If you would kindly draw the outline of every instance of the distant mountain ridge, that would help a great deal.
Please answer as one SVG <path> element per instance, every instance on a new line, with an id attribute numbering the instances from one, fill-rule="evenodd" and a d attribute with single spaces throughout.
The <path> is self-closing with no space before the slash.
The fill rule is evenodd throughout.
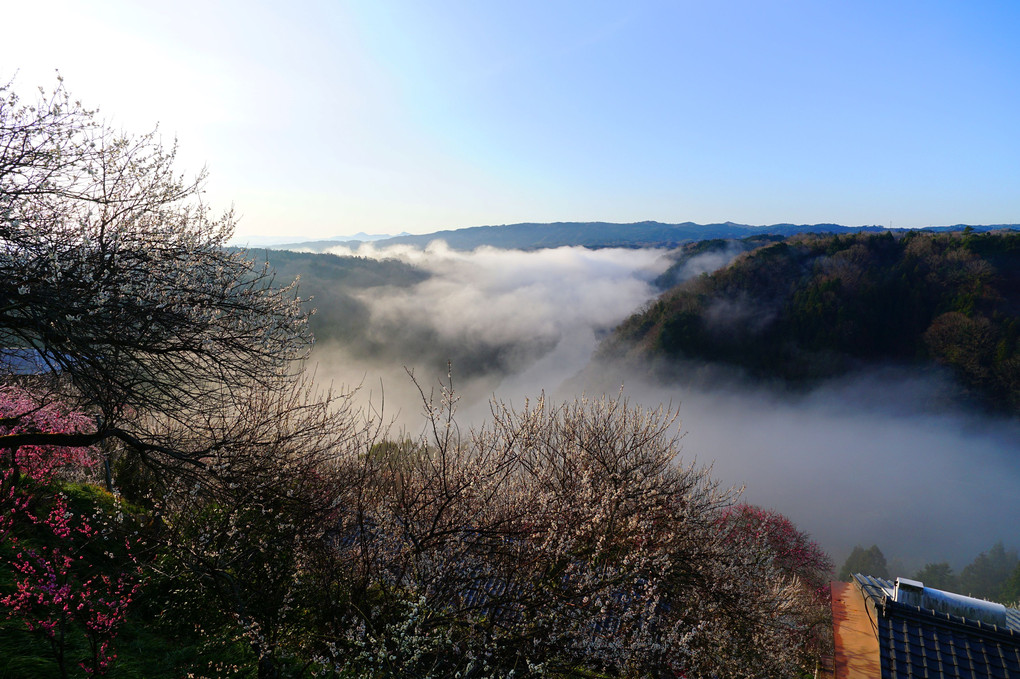
<path id="1" fill-rule="evenodd" d="M 470 227 L 423 234 L 407 234 L 373 241 L 373 245 L 380 248 L 396 245 L 404 245 L 423 249 L 432 241 L 443 240 L 451 249 L 465 251 L 487 246 L 505 249 L 533 250 L 569 246 L 580 246 L 590 248 L 622 247 L 627 248 L 650 247 L 675 247 L 691 242 L 709 239 L 740 239 L 757 235 L 771 235 L 788 236 L 803 233 L 820 233 L 841 234 L 888 231 L 886 227 L 876 225 L 848 226 L 827 223 L 807 225 L 784 223 L 762 226 L 747 225 L 730 222 L 707 224 L 688 222 L 673 224 L 650 221 L 632 223 L 584 222 L 527 223 Z M 337 246 L 356 248 L 362 244 L 362 240 L 320 240 L 271 246 L 275 249 L 294 249 L 322 252 Z M 980 232 L 1002 229 L 1019 229 L 1020 225 L 962 225 L 925 227 L 925 231 L 961 231 L 967 228 Z M 913 229 L 892 229 L 896 231 L 909 231 Z"/>
<path id="2" fill-rule="evenodd" d="M 363 231 L 357 233 L 352 236 L 334 236 L 327 240 L 350 242 L 351 241 L 362 241 L 362 242 L 383 240 L 396 237 L 411 235 L 407 232 L 402 232 L 395 236 L 392 234 L 369 234 Z"/>

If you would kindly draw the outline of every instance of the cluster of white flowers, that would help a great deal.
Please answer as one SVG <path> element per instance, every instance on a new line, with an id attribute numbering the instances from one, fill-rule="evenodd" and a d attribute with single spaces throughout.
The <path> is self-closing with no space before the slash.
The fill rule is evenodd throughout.
<path id="1" fill-rule="evenodd" d="M 720 512 L 734 501 L 737 491 L 719 489 L 704 469 L 679 464 L 674 411 L 647 412 L 629 407 L 622 399 L 585 399 L 555 407 L 541 399 L 518 410 L 495 402 L 491 425 L 462 439 L 448 411 L 453 399 L 444 393 L 444 403 L 428 405 L 431 439 L 381 445 L 357 457 L 359 483 L 343 488 L 336 548 L 350 604 L 341 604 L 335 641 L 339 666 L 364 668 L 367 677 L 397 675 L 396 666 L 421 677 L 442 666 L 442 676 L 508 676 L 556 675 L 578 669 L 615 674 L 683 673 L 687 676 L 795 676 L 802 658 L 804 624 L 796 615 L 792 581 L 776 568 L 767 550 L 738 549 L 720 523 Z"/>
<path id="2" fill-rule="evenodd" d="M 135 418 L 136 432 L 144 414 L 187 419 L 223 406 L 236 383 L 253 382 L 274 390 L 294 360 L 304 356 L 310 344 L 304 313 L 292 287 L 277 287 L 270 270 L 225 247 L 236 221 L 231 211 L 215 218 L 202 200 L 203 174 L 188 180 L 175 169 L 176 147 L 163 147 L 156 132 L 135 137 L 112 129 L 68 96 L 62 85 L 32 107 L 20 103 L 9 82 L 0 87 L 0 296 L 7 300 L 0 316 L 0 354 L 4 347 L 32 347 L 49 366 L 69 378 L 82 405 L 102 414 L 107 428 L 122 423 L 126 413 Z"/>

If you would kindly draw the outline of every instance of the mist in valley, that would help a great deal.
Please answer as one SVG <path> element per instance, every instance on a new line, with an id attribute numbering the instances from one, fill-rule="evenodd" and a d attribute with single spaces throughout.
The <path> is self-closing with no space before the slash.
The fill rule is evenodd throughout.
<path id="1" fill-rule="evenodd" d="M 828 381 L 804 393 L 773 385 L 753 384 L 726 370 L 701 367 L 682 372 L 671 380 L 653 378 L 632 366 L 591 365 L 571 385 L 596 393 L 624 383 L 632 403 L 653 407 L 668 401 L 680 407 L 684 457 L 713 465 L 714 476 L 726 484 L 745 486 L 744 501 L 777 509 L 814 536 L 839 566 L 855 545 L 878 544 L 892 564 L 900 563 L 908 576 L 928 562 L 947 561 L 957 570 L 1001 539 L 1009 546 L 1016 546 L 1015 516 L 1020 515 L 1020 470 L 1016 467 L 1020 446 L 1020 422 L 988 416 L 949 403 L 957 389 L 945 374 L 914 375 L 904 369 L 886 368 Z"/>
<path id="2" fill-rule="evenodd" d="M 361 397 L 384 402 L 386 411 L 400 426 L 411 427 L 419 422 L 420 396 L 405 371 L 413 371 L 420 384 L 430 388 L 446 377 L 451 362 L 462 423 L 477 422 L 485 417 L 488 401 L 494 394 L 509 401 L 536 395 L 544 388 L 551 391 L 586 366 L 599 340 L 628 315 L 659 293 L 652 281 L 673 263 L 664 249 L 590 249 L 566 247 L 528 252 L 487 248 L 458 253 L 437 242 L 423 251 L 407 248 L 336 250 L 335 254 L 399 259 L 426 271 L 428 278 L 412 286 L 381 286 L 352 290 L 349 294 L 362 309 L 356 341 L 318 341 L 314 355 L 319 376 L 347 386 L 361 385 Z"/>
<path id="3" fill-rule="evenodd" d="M 632 404 L 653 408 L 665 403 L 678 408 L 685 460 L 712 465 L 714 476 L 724 485 L 745 486 L 743 500 L 785 513 L 841 563 L 855 544 L 878 544 L 889 559 L 911 573 L 926 562 L 948 560 L 957 570 L 998 540 L 1017 548 L 1015 517 L 1020 515 L 1020 422 L 967 409 L 951 379 L 937 371 L 923 374 L 892 366 L 829 381 L 804 392 L 748 380 L 735 371 L 705 365 L 673 366 L 593 360 L 599 339 L 661 292 L 652 283 L 674 262 L 664 250 L 559 248 L 526 252 L 487 248 L 458 253 L 436 242 L 424 251 L 408 248 L 340 250 L 336 254 L 398 259 L 428 272 L 428 278 L 412 285 L 371 287 L 350 292 L 364 310 L 357 331 L 370 342 L 359 347 L 335 339 L 318 343 L 312 355 L 319 380 L 358 389 L 355 398 L 393 423 L 392 433 L 418 434 L 423 426 L 420 386 L 428 395 L 446 379 L 449 360 L 458 401 L 458 421 L 463 429 L 484 424 L 492 397 L 517 405 L 544 393 L 554 401 L 621 392 Z M 731 256 L 711 253 L 685 263 L 683 277 L 700 275 L 726 264 Z M 366 353 L 364 345 L 384 348 Z"/>

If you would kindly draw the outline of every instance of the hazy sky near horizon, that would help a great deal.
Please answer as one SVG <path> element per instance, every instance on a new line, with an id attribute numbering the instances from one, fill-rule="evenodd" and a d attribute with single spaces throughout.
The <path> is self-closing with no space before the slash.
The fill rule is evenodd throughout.
<path id="1" fill-rule="evenodd" d="M 19 92 L 54 84 L 53 69 L 60 69 L 69 90 L 117 126 L 142 133 L 158 123 L 165 139 L 180 138 L 182 169 L 209 168 L 208 196 L 213 205 L 238 207 L 240 235 L 323 237 L 360 232 L 422 232 L 484 224 L 566 220 L 883 224 L 899 225 L 1020 223 L 1020 2 L 855 2 L 761 1 L 503 2 L 298 0 L 288 3 L 193 0 L 173 2 L 40 0 L 7 4 L 0 50 L 0 80 L 15 75 Z"/>

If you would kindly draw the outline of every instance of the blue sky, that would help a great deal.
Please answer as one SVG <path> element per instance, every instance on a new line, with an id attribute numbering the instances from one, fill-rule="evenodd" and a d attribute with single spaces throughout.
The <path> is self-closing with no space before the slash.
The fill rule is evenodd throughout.
<path id="1" fill-rule="evenodd" d="M 359 232 L 421 232 L 483 224 L 560 220 L 838 223 L 922 226 L 931 224 L 1020 222 L 1020 2 L 505 2 L 196 2 L 64 2 L 19 3 L 4 10 L 6 26 L 23 26 L 0 41 L 0 77 L 16 76 L 19 89 L 53 85 L 53 69 L 60 68 L 69 89 L 118 126 L 144 132 L 158 123 L 166 139 L 179 138 L 184 169 L 209 168 L 208 196 L 215 206 L 235 205 L 242 217 L 239 234 L 322 237 Z"/>

